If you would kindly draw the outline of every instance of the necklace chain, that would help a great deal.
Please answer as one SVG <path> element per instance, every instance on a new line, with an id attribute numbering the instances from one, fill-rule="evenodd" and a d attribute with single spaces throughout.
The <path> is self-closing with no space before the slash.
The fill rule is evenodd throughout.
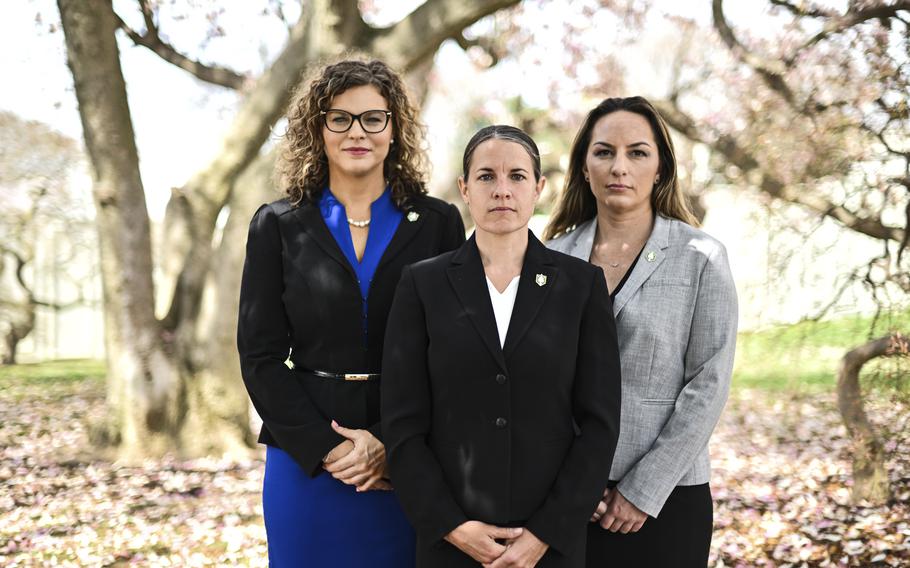
<path id="1" fill-rule="evenodd" d="M 364 228 L 370 225 L 371 219 L 361 220 L 356 220 L 350 217 L 347 217 L 347 222 L 352 226 L 360 228 Z"/>

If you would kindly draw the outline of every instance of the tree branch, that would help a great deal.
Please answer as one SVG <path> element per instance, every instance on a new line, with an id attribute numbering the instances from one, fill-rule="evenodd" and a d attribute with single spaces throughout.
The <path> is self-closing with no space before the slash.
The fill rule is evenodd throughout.
<path id="1" fill-rule="evenodd" d="M 373 29 L 364 22 L 359 6 L 358 0 L 332 0 L 337 19 L 335 26 L 340 37 L 351 38 L 360 38 L 362 41 L 367 39 L 371 34 Z"/>
<path id="2" fill-rule="evenodd" d="M 236 90 L 240 90 L 246 81 L 246 77 L 226 67 L 213 65 L 206 65 L 190 58 L 180 53 L 172 46 L 162 40 L 154 20 L 152 11 L 147 0 L 139 0 L 147 30 L 141 34 L 131 28 L 120 16 L 115 13 L 115 18 L 119 26 L 135 44 L 149 49 L 164 60 L 188 72 L 203 81 Z"/>
<path id="3" fill-rule="evenodd" d="M 836 12 L 827 9 L 819 8 L 804 8 L 786 0 L 769 0 L 772 5 L 781 7 L 793 14 L 800 17 L 804 17 L 823 18 L 835 16 Z"/>
<path id="4" fill-rule="evenodd" d="M 777 92 L 792 105 L 794 104 L 794 94 L 784 80 L 782 75 L 787 71 L 787 67 L 780 59 L 767 59 L 757 56 L 748 49 L 738 40 L 723 13 L 723 0 L 712 0 L 712 8 L 714 27 L 725 44 L 738 59 L 756 71 L 771 88 Z"/>
<path id="5" fill-rule="evenodd" d="M 765 193 L 776 198 L 805 207 L 819 214 L 836 220 L 847 228 L 874 238 L 900 242 L 904 241 L 905 229 L 884 225 L 880 218 L 863 216 L 823 197 L 792 188 L 765 171 L 754 156 L 744 148 L 731 135 L 722 135 L 714 139 L 703 134 L 696 126 L 695 121 L 670 102 L 656 101 L 655 106 L 670 126 L 692 140 L 706 144 L 744 172 L 757 172 L 760 178 L 756 184 Z"/>
<path id="6" fill-rule="evenodd" d="M 796 50 L 796 54 L 831 35 L 841 33 L 861 23 L 875 19 L 884 19 L 898 16 L 898 12 L 910 10 L 910 0 L 900 0 L 890 4 L 881 4 L 866 7 L 856 11 L 849 11 L 844 15 L 830 18 L 819 32 Z"/>
<path id="7" fill-rule="evenodd" d="M 489 67 L 495 66 L 502 58 L 505 54 L 503 49 L 496 45 L 495 40 L 488 37 L 480 37 L 473 39 L 469 39 L 464 36 L 463 31 L 459 31 L 450 38 L 455 41 L 463 51 L 467 52 L 470 48 L 475 47 L 483 51 L 490 59 Z"/>
<path id="8" fill-rule="evenodd" d="M 375 52 L 388 60 L 394 66 L 407 72 L 418 65 L 427 58 L 433 56 L 442 42 L 459 34 L 467 27 L 484 17 L 503 9 L 519 4 L 519 0 L 428 0 L 408 16 L 393 26 L 378 31 L 378 36 L 374 44 Z"/>

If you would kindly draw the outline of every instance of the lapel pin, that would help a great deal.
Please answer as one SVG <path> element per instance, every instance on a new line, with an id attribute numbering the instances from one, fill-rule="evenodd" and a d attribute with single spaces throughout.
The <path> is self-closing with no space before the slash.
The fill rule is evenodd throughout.
<path id="1" fill-rule="evenodd" d="M 544 274 L 536 274 L 535 281 L 537 285 L 542 287 L 543 286 L 547 283 L 547 276 Z"/>
<path id="2" fill-rule="evenodd" d="M 653 251 L 649 251 L 646 256 L 646 260 L 649 262 L 653 262 L 655 261 L 657 256 L 655 252 Z"/>
<path id="3" fill-rule="evenodd" d="M 407 220 L 410 222 L 414 222 L 418 220 L 420 216 L 419 212 L 414 211 L 410 211 L 407 215 Z"/>

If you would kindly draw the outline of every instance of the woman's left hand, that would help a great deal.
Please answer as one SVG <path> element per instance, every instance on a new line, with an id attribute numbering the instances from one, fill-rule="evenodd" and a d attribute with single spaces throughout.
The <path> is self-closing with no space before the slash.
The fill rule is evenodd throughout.
<path id="1" fill-rule="evenodd" d="M 372 489 L 385 489 L 388 484 L 382 482 L 386 472 L 386 459 L 384 445 L 367 430 L 359 429 L 350 429 L 340 426 L 333 420 L 331 424 L 335 431 L 352 442 L 355 447 L 349 453 L 335 461 L 326 463 L 324 467 L 333 477 L 346 484 L 356 486 L 357 491 L 366 491 Z"/>
<path id="2" fill-rule="evenodd" d="M 506 551 L 497 559 L 491 563 L 481 565 L 485 568 L 534 568 L 546 552 L 549 546 L 538 538 L 530 531 L 524 527 L 520 536 L 508 542 Z"/>
<path id="3" fill-rule="evenodd" d="M 610 492 L 609 500 L 606 511 L 600 520 L 600 526 L 612 532 L 619 532 L 624 534 L 637 532 L 643 525 L 649 516 L 639 509 L 625 498 L 618 490 L 615 489 Z"/>

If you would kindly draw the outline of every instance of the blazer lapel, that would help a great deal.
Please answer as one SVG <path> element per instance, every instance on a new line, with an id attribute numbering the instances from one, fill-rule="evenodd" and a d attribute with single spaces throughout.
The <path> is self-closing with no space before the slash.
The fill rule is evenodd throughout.
<path id="1" fill-rule="evenodd" d="M 381 267 L 389 262 L 404 249 L 407 244 L 419 233 L 424 226 L 426 221 L 425 209 L 418 204 L 411 204 L 405 207 L 403 211 L 404 215 L 395 232 L 391 240 L 383 253 L 377 266 L 376 273 Z"/>
<path id="2" fill-rule="evenodd" d="M 628 279 L 614 299 L 614 316 L 618 316 L 622 309 L 667 256 L 665 250 L 669 245 L 669 232 L 671 221 L 657 213 L 655 217 L 655 223 L 650 236 L 643 249 L 640 257 Z"/>
<path id="3" fill-rule="evenodd" d="M 474 235 L 459 249 L 453 257 L 451 266 L 447 270 L 447 276 L 460 302 L 486 346 L 504 372 L 506 371 L 505 360 L 499 341 L 499 337 L 482 263 Z"/>
<path id="4" fill-rule="evenodd" d="M 550 253 L 542 243 L 529 230 L 529 242 L 522 269 L 515 301 L 503 349 L 506 360 L 519 343 L 529 328 L 544 302 L 558 275 L 558 270 L 550 258 Z"/>
<path id="5" fill-rule="evenodd" d="M 304 203 L 298 209 L 300 218 L 304 231 L 332 258 L 342 265 L 356 282 L 357 277 L 352 267 L 344 255 L 334 237 L 329 230 L 317 205 L 310 203 Z"/>
<path id="6" fill-rule="evenodd" d="M 573 241 L 566 253 L 589 263 L 596 230 L 596 218 L 594 218 L 576 228 L 569 237 Z"/>

